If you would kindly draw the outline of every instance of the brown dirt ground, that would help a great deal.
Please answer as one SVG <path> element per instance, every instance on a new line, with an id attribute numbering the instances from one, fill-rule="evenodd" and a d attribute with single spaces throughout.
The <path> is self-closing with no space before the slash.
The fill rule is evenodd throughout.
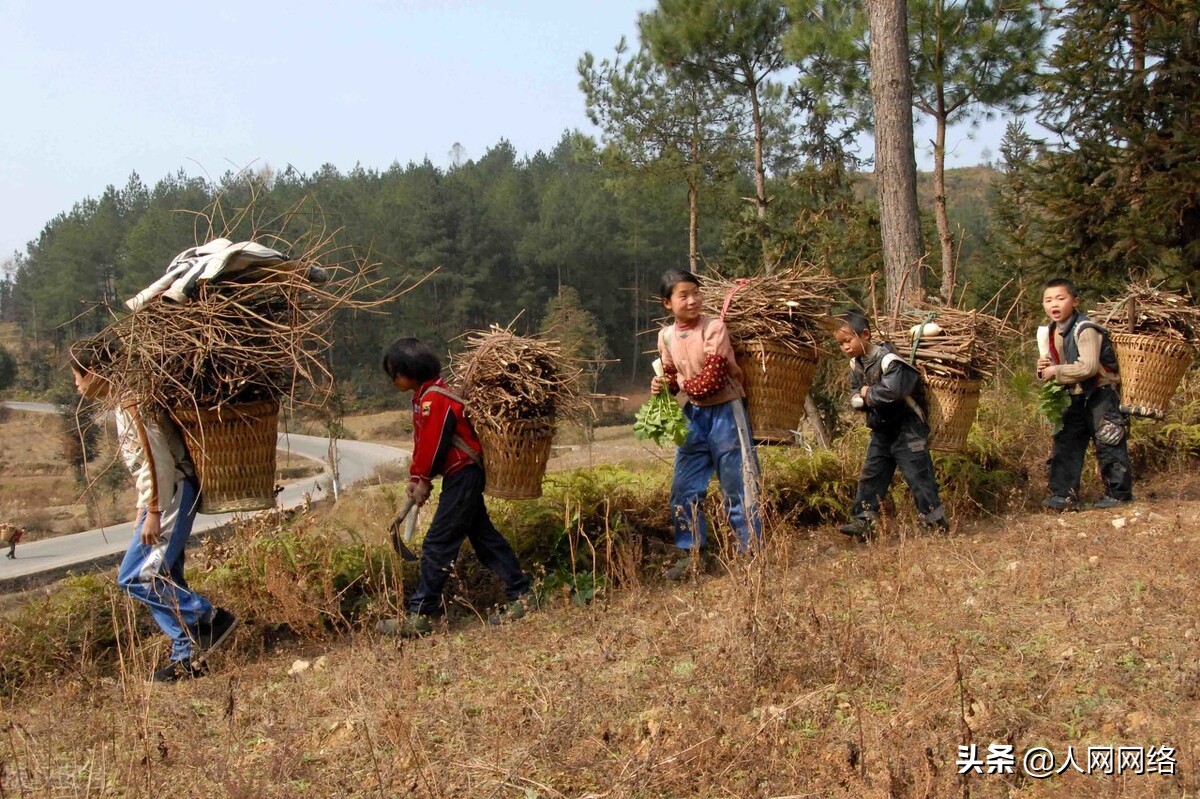
<path id="1" fill-rule="evenodd" d="M 1200 787 L 1200 624 L 1193 595 L 1200 566 L 1200 503 L 1174 485 L 1160 485 L 1156 497 L 1114 511 L 1004 517 L 969 523 L 949 536 L 919 536 L 897 529 L 871 545 L 853 545 L 829 529 L 771 529 L 768 549 L 752 561 L 731 556 L 709 573 L 682 585 L 666 585 L 655 570 L 626 571 L 623 586 L 582 609 L 560 601 L 512 626 L 493 629 L 473 618 L 459 619 L 427 640 L 408 643 L 380 638 L 368 630 L 263 649 L 265 630 L 243 627 L 209 679 L 159 687 L 142 682 L 158 646 L 134 649 L 123 678 L 60 680 L 0 711 L 8 736 L 1 782 L 10 795 L 36 795 L 262 797 L 322 796 L 501 797 L 975 797 L 1187 797 Z M 1013 745 L 1018 758 L 1030 747 L 1045 746 L 1061 762 L 1070 746 L 1081 760 L 1089 746 L 1174 747 L 1174 774 L 1083 775 L 1071 769 L 1049 778 L 956 773 L 957 746 Z"/>

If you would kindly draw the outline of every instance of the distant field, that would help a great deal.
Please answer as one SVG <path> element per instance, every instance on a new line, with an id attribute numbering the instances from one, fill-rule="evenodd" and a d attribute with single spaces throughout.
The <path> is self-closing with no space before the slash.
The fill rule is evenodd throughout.
<path id="1" fill-rule="evenodd" d="M 67 534 L 130 520 L 136 500 L 132 482 L 122 463 L 116 462 L 115 437 L 111 431 L 101 437 L 97 451 L 88 466 L 88 478 L 93 487 L 88 491 L 79 481 L 63 454 L 64 438 L 60 419 L 57 415 L 0 410 L 0 521 L 26 526 L 29 536 L 26 540 Z M 318 462 L 281 451 L 278 458 L 278 475 L 280 480 L 292 480 L 318 473 L 322 467 Z M 116 469 L 116 473 L 104 476 L 109 467 Z"/>

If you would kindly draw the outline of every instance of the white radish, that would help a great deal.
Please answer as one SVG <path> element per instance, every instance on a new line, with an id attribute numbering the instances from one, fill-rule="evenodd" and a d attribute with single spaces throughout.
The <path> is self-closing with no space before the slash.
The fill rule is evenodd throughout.
<path id="1" fill-rule="evenodd" d="M 940 326 L 933 322 L 922 325 L 915 325 L 910 328 L 910 334 L 913 339 L 917 339 L 919 334 L 921 338 L 933 337 L 941 334 L 943 330 Z"/>
<path id="2" fill-rule="evenodd" d="M 653 369 L 657 377 L 662 378 L 666 375 L 665 374 L 661 358 L 653 360 L 652 365 Z"/>
<path id="3" fill-rule="evenodd" d="M 1044 358 L 1049 356 L 1050 352 L 1050 340 L 1051 330 L 1049 325 L 1038 326 L 1036 333 L 1039 357 Z"/>

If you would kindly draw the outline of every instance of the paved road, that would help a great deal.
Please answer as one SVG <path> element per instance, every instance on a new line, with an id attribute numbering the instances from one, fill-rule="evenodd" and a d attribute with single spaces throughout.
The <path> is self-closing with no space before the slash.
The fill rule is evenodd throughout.
<path id="1" fill-rule="evenodd" d="M 128 522 L 74 534 L 18 544 L 16 560 L 0 559 L 0 581 L 66 567 L 123 552 L 131 541 L 134 524 Z M 340 485 L 346 487 L 371 475 L 377 466 L 401 460 L 410 454 L 404 450 L 379 444 L 339 439 L 337 448 Z M 328 456 L 329 440 L 322 437 L 292 434 L 280 434 L 279 449 L 324 462 Z M 287 485 L 277 499 L 282 507 L 292 507 L 302 504 L 305 492 L 318 499 L 328 490 L 329 478 L 327 472 Z M 222 525 L 234 518 L 234 514 L 218 515 L 197 515 L 194 531 L 205 530 Z M 9 402 L 4 404 L 15 410 L 39 413 L 56 413 L 56 406 L 40 403 Z"/>

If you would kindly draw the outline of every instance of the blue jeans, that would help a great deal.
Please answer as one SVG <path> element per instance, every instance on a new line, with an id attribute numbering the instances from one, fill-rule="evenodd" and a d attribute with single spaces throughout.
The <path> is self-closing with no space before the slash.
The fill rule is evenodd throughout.
<path id="1" fill-rule="evenodd" d="M 185 545 L 191 532 L 198 506 L 198 484 L 193 477 L 175 483 L 170 505 L 161 509 L 160 542 L 151 547 L 141 543 L 141 533 L 147 515 L 144 510 L 139 513 L 131 544 L 118 571 L 118 585 L 132 597 L 148 606 L 157 625 L 172 641 L 171 661 L 187 660 L 193 653 L 193 631 L 198 621 L 212 616 L 213 608 L 208 600 L 189 589 L 184 576 Z"/>
<path id="2" fill-rule="evenodd" d="M 717 473 L 730 523 L 738 537 L 740 552 L 751 548 L 751 526 L 754 531 L 755 543 L 761 538 L 762 525 L 759 507 L 746 508 L 742 453 L 733 406 L 740 399 L 718 405 L 698 407 L 690 403 L 683 410 L 689 421 L 687 439 L 676 451 L 671 494 L 671 503 L 676 547 L 682 549 L 702 548 L 707 544 L 706 523 L 702 506 L 712 474 Z M 753 465 L 756 476 L 758 472 L 756 459 Z"/>

